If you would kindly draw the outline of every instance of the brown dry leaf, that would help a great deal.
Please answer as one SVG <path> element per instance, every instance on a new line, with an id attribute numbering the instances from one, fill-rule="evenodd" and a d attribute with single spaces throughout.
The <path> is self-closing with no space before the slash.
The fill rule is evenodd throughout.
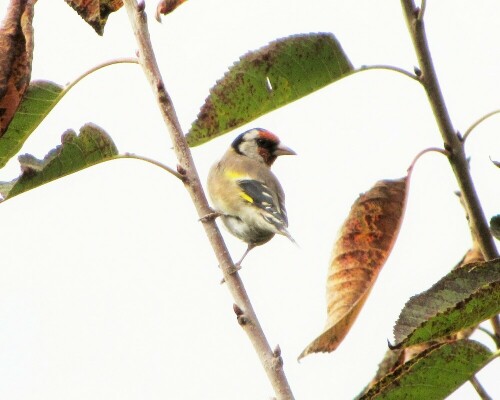
<path id="1" fill-rule="evenodd" d="M 455 341 L 469 338 L 474 331 L 476 327 L 471 327 L 439 339 L 402 348 L 396 349 L 388 349 L 383 359 L 375 376 L 364 391 L 367 391 L 386 375 L 390 374 L 397 368 L 413 359 L 423 352 L 436 345 L 442 343 Z M 481 262 L 485 260 L 478 246 L 478 244 L 473 235 L 473 247 L 467 251 L 462 259 L 455 265 L 454 269 L 458 269 L 470 263 Z M 461 203 L 464 208 L 463 197 L 457 193 Z"/>
<path id="2" fill-rule="evenodd" d="M 103 35 L 104 27 L 107 21 L 108 16 L 119 9 L 123 6 L 122 0 L 64 0 L 91 26 L 92 26 L 97 33 L 102 36 Z"/>
<path id="3" fill-rule="evenodd" d="M 158 22 L 161 22 L 161 18 L 160 15 L 166 15 L 170 13 L 187 0 L 162 0 L 158 3 L 157 7 L 155 17 Z"/>
<path id="4" fill-rule="evenodd" d="M 32 26 L 33 10 L 36 0 L 12 0 L 6 15 L 2 23 L 0 30 L 0 137 L 4 134 L 17 109 L 26 89 L 29 84 L 31 73 L 31 65 L 33 53 L 33 30 Z"/>
<path id="5" fill-rule="evenodd" d="M 333 252 L 327 282 L 327 322 L 323 333 L 305 348 L 298 359 L 314 352 L 330 352 L 336 349 L 348 332 L 359 313 L 382 267 L 386 261 L 395 242 L 403 217 L 406 201 L 409 176 L 396 180 L 383 180 L 378 182 L 367 192 L 361 195 L 352 206 L 350 213 L 343 226 Z"/>

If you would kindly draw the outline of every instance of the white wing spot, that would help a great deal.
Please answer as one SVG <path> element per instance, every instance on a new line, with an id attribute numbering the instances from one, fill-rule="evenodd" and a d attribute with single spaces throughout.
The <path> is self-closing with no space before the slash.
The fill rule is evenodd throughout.
<path id="1" fill-rule="evenodd" d="M 266 85 L 269 92 L 271 92 L 273 89 L 272 85 L 268 76 L 266 76 Z"/>

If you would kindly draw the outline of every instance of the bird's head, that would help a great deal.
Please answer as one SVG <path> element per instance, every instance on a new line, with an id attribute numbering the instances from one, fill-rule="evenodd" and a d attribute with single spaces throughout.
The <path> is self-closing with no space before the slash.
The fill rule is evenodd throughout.
<path id="1" fill-rule="evenodd" d="M 264 129 L 258 128 L 254 128 L 239 135 L 232 143 L 232 147 L 237 153 L 248 157 L 260 162 L 263 162 L 270 167 L 279 155 L 296 155 L 294 151 L 280 143 L 279 137 Z"/>

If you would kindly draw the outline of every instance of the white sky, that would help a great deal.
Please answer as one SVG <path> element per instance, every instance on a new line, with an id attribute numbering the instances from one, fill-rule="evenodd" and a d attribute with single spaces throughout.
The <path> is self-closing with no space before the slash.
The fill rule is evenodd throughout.
<path id="1" fill-rule="evenodd" d="M 158 168 L 133 160 L 120 160 L 99 165 L 27 193 L 0 205 L 2 244 L 0 297 L 0 399 L 268 399 L 273 394 L 250 344 L 235 319 L 228 290 L 219 284 L 221 274 L 186 192 L 178 181 Z M 457 188 L 446 160 L 436 153 L 424 156 L 414 171 L 406 216 L 399 239 L 356 324 L 335 353 L 307 356 L 300 364 L 295 360 L 305 346 L 320 333 L 325 320 L 324 285 L 333 241 L 355 198 L 380 179 L 402 177 L 413 156 L 425 147 L 442 145 L 422 88 L 411 79 L 386 71 L 372 71 L 354 76 L 263 117 L 238 130 L 193 150 L 200 175 L 205 179 L 208 169 L 240 131 L 256 125 L 273 131 L 299 155 L 278 160 L 274 168 L 285 189 L 291 232 L 301 246 L 297 248 L 280 236 L 247 256 L 241 274 L 269 341 L 281 346 L 287 376 L 297 399 L 351 399 L 371 380 L 392 336 L 392 327 L 408 297 L 429 287 L 457 263 L 471 243 L 462 209 L 452 192 Z M 158 24 L 153 17 L 156 2 L 147 1 L 152 38 L 164 77 L 184 130 L 188 130 L 211 86 L 239 56 L 274 39 L 296 33 L 327 31 L 335 33 L 354 65 L 390 64 L 412 70 L 416 60 L 398 2 L 290 1 L 191 0 Z M 159 112 L 138 65 L 120 65 L 103 70 L 85 79 L 67 95 L 21 149 L 41 158 L 58 143 L 65 129 L 76 129 L 90 120 L 102 127 L 113 137 L 120 151 L 142 154 L 175 167 L 175 158 Z M 443 0 L 428 2 L 426 18 L 431 51 L 455 127 L 462 132 L 481 115 L 500 107 L 497 40 L 500 36 L 500 3 L 493 1 L 472 2 Z M 134 56 L 136 47 L 125 10 L 111 15 L 101 39 L 62 1 L 38 1 L 35 16 L 35 50 L 32 78 L 67 83 L 92 66 L 112 58 Z M 488 218 L 499 212 L 499 172 L 487 158 L 500 159 L 499 116 L 481 124 L 466 144 L 473 175 Z M 478 375 L 492 398 L 500 398 L 498 359 Z M 224 233 L 233 258 L 238 259 L 246 245 Z M 20 172 L 16 159 L 0 172 L 0 180 L 10 180 Z M 451 396 L 452 400 L 476 398 L 468 383 Z M 491 346 L 483 333 L 475 337 Z M 0 0 L 0 10 L 6 10 L 7 0 Z"/>

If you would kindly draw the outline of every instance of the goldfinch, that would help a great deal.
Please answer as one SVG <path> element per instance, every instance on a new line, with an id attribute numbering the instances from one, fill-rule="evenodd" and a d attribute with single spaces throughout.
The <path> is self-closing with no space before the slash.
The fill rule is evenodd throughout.
<path id="1" fill-rule="evenodd" d="M 208 192 L 215 209 L 216 213 L 220 215 L 225 226 L 232 234 L 248 244 L 247 250 L 235 266 L 239 266 L 250 250 L 269 241 L 277 233 L 285 236 L 295 243 L 287 229 L 288 221 L 284 202 L 285 198 L 283 190 L 276 176 L 271 172 L 270 167 L 279 155 L 296 155 L 294 151 L 280 143 L 279 138 L 267 130 L 256 128 L 240 134 L 233 142 L 220 161 L 214 164 L 210 170 L 208 177 Z"/>

